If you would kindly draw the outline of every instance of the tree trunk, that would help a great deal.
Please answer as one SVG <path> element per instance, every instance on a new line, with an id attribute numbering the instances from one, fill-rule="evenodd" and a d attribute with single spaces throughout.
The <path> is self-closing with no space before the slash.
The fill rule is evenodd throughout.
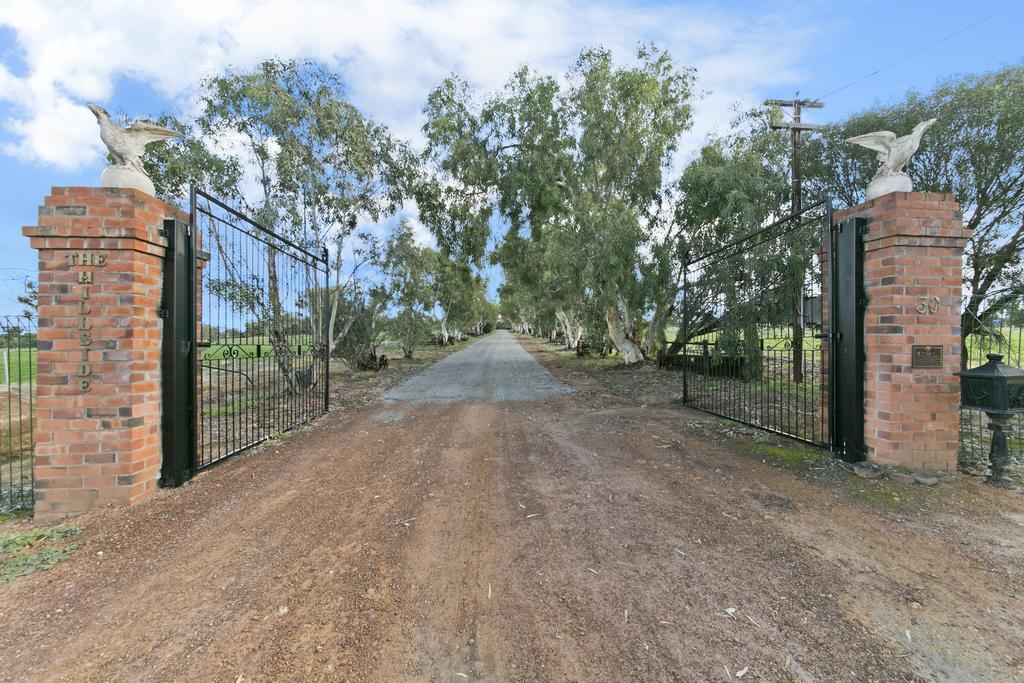
<path id="1" fill-rule="evenodd" d="M 568 346 L 571 342 L 571 326 L 568 320 L 568 317 L 562 309 L 557 309 L 555 314 L 556 316 L 556 329 L 561 329 L 563 333 L 563 341 L 567 349 L 572 347 Z"/>
<path id="2" fill-rule="evenodd" d="M 576 349 L 582 334 L 582 325 L 578 324 L 574 311 L 571 315 L 560 309 L 556 311 L 556 317 L 560 326 L 563 331 L 565 348 L 571 350 Z"/>
<path id="3" fill-rule="evenodd" d="M 441 318 L 441 337 L 442 345 L 448 345 L 450 339 L 448 330 L 447 325 L 447 314 Z"/>
<path id="4" fill-rule="evenodd" d="M 356 312 L 349 315 L 338 334 L 333 336 L 330 343 L 329 353 L 333 353 L 337 346 L 344 338 L 348 333 L 352 326 L 357 316 Z M 333 330 L 335 320 L 335 316 L 332 312 L 331 323 L 331 330 Z"/>
<path id="5" fill-rule="evenodd" d="M 419 334 L 411 330 L 403 336 L 401 346 L 404 358 L 408 359 L 412 359 Z"/>
<path id="6" fill-rule="evenodd" d="M 645 339 L 641 347 L 641 351 L 645 357 L 649 357 L 657 341 L 661 336 L 667 319 L 672 310 L 672 306 L 662 306 L 657 308 L 649 326 Z"/>
<path id="7" fill-rule="evenodd" d="M 296 374 L 294 370 L 293 353 L 282 327 L 282 310 L 279 281 L 276 259 L 276 249 L 269 247 L 267 257 L 269 309 L 269 318 L 267 326 L 268 337 L 275 354 L 275 361 L 285 381 L 285 387 L 288 394 L 294 394 L 298 390 Z"/>
<path id="8" fill-rule="evenodd" d="M 621 311 L 621 318 L 623 332 L 627 338 L 634 342 L 636 341 L 636 336 L 635 321 L 625 299 L 620 294 L 618 297 L 619 310 Z"/>
<path id="9" fill-rule="evenodd" d="M 610 338 L 613 343 L 627 365 L 638 363 L 642 361 L 643 357 L 638 347 L 629 339 L 624 330 L 624 324 L 620 313 L 618 307 L 612 306 L 607 309 L 605 316 Z"/>

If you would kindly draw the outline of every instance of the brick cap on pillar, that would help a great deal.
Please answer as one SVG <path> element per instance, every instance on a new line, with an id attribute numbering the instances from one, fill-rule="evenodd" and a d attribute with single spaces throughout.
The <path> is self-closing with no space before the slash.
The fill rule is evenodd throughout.
<path id="1" fill-rule="evenodd" d="M 164 218 L 173 218 L 185 222 L 189 220 L 188 213 L 173 205 L 138 190 L 125 188 L 53 187 L 39 210 L 38 225 L 22 227 L 22 234 L 30 238 L 32 248 L 131 248 L 149 253 L 162 254 L 168 243 L 158 232 Z M 101 239 L 106 241 L 71 245 L 66 241 L 71 239 L 88 240 Z M 126 240 L 123 245 L 113 244 L 108 240 Z"/>

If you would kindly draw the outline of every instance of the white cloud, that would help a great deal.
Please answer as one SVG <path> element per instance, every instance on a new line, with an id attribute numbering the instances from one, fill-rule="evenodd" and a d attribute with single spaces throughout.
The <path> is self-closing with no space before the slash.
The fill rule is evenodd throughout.
<path id="1" fill-rule="evenodd" d="M 631 6 L 620 0 L 595 5 L 584 0 L 489 2 L 474 0 L 311 1 L 176 0 L 160 3 L 119 0 L 75 2 L 0 0 L 0 24 L 13 32 L 24 68 L 0 65 L 0 100 L 8 100 L 10 116 L 0 123 L 2 151 L 24 160 L 75 170 L 102 158 L 94 120 L 81 105 L 87 100 L 116 101 L 119 79 L 138 79 L 181 108 L 189 111 L 195 86 L 204 75 L 231 66 L 246 68 L 267 57 L 320 59 L 342 71 L 355 103 L 403 137 L 419 140 L 420 109 L 431 87 L 452 70 L 463 74 L 475 86 L 488 91 L 499 87 L 513 69 L 526 62 L 546 72 L 561 75 L 581 48 L 601 43 L 625 60 L 640 40 L 652 40 L 668 48 L 679 63 L 698 67 L 700 88 L 714 93 L 697 104 L 695 129 L 683 142 L 692 149 L 714 125 L 728 122 L 732 102 L 762 96 L 769 89 L 795 82 L 801 74 L 795 66 L 810 37 L 793 32 L 793 16 L 755 15 L 747 11 L 730 12 L 709 6 Z M 131 115 L 156 115 L 159 103 Z"/>

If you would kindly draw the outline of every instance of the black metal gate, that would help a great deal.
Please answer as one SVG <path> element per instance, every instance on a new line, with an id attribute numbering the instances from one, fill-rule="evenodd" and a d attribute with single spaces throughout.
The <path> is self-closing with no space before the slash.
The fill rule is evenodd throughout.
<path id="1" fill-rule="evenodd" d="M 741 238 L 688 259 L 684 274 L 682 324 L 675 347 L 682 353 L 684 401 L 692 407 L 821 446 L 825 446 L 851 460 L 863 460 L 863 280 L 860 251 L 861 218 L 833 225 L 830 201 L 823 200 Z"/>
<path id="2" fill-rule="evenodd" d="M 326 248 L 318 254 L 274 232 L 202 190 L 192 190 L 190 225 L 168 220 L 166 231 L 170 244 L 165 283 L 164 406 L 165 435 L 162 485 L 177 485 L 197 471 L 317 417 L 327 410 L 329 373 L 326 336 L 328 287 Z"/>

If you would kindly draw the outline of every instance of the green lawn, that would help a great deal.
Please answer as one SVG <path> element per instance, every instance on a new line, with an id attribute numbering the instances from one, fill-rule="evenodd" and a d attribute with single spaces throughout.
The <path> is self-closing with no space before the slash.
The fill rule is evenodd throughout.
<path id="1" fill-rule="evenodd" d="M 212 360 L 225 358 L 233 350 L 237 348 L 240 356 L 255 357 L 258 350 L 261 356 L 273 355 L 273 347 L 268 336 L 248 336 L 213 340 L 210 346 L 199 346 L 199 358 Z M 295 354 L 307 354 L 313 343 L 312 335 L 288 335 L 289 346 Z"/>
<path id="2" fill-rule="evenodd" d="M 1024 328 L 1004 326 L 995 328 L 1001 337 L 972 335 L 967 338 L 964 354 L 972 365 L 976 365 L 986 362 L 986 355 L 990 353 L 998 353 L 1004 355 L 1003 362 L 1014 367 L 1024 366 Z"/>
<path id="3" fill-rule="evenodd" d="M 759 332 L 759 338 L 763 341 L 765 350 L 777 349 L 784 349 L 786 342 L 792 338 L 792 331 L 790 327 L 782 326 L 765 329 Z M 815 332 L 806 330 L 802 348 L 806 351 L 814 351 L 820 348 L 820 340 L 814 337 Z M 713 344 L 720 336 L 720 332 L 712 332 L 692 338 L 690 344 L 706 341 Z M 680 328 L 676 326 L 666 327 L 666 339 L 670 343 L 676 339 Z"/>
<path id="4" fill-rule="evenodd" d="M 37 370 L 37 350 L 33 347 L 20 347 L 0 350 L 0 384 L 19 384 L 28 382 L 35 377 Z"/>

